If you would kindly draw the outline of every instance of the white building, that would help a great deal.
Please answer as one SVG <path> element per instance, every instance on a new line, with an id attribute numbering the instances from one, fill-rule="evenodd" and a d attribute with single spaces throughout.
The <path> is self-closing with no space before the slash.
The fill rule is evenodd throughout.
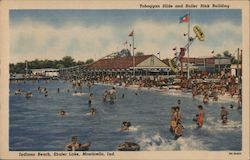
<path id="1" fill-rule="evenodd" d="M 34 75 L 45 76 L 51 77 L 55 77 L 59 76 L 59 70 L 58 69 L 48 68 L 44 68 L 42 69 L 31 69 L 31 73 Z"/>

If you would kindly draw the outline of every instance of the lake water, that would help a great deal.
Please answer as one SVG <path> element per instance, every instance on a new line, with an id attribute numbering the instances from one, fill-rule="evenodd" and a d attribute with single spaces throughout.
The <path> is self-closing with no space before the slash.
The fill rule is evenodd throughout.
<path id="1" fill-rule="evenodd" d="M 192 120 L 197 112 L 197 105 L 202 104 L 202 100 L 199 96 L 194 101 L 189 93 L 171 92 L 162 92 L 146 90 L 128 89 L 117 87 L 117 100 L 115 104 L 104 103 L 102 100 L 102 95 L 105 89 L 110 89 L 112 86 L 102 85 L 95 85 L 92 89 L 94 96 L 92 106 L 97 109 L 97 114 L 93 116 L 88 115 L 89 110 L 88 103 L 88 95 L 78 96 L 71 96 L 74 91 L 70 83 L 62 81 L 51 81 L 47 84 L 43 81 L 32 83 L 32 81 L 24 83 L 14 83 L 10 84 L 10 95 L 9 99 L 10 121 L 9 139 L 10 151 L 63 151 L 65 145 L 70 142 L 71 136 L 77 136 L 80 143 L 91 141 L 90 151 L 108 151 L 115 150 L 119 144 L 126 140 L 132 141 L 138 143 L 142 150 L 160 150 L 164 151 L 181 150 L 234 150 L 238 151 L 242 149 L 242 115 L 241 110 L 237 110 L 236 100 L 225 97 L 217 102 L 211 102 L 207 105 L 203 105 L 205 110 L 205 120 L 203 128 L 197 130 L 195 122 Z M 182 101 L 181 108 L 183 119 L 184 132 L 182 137 L 175 141 L 173 135 L 169 132 L 170 114 L 170 108 L 177 103 L 178 98 Z M 223 126 L 220 121 L 220 108 L 223 104 L 229 111 L 228 124 Z M 18 88 L 22 90 L 29 91 L 33 93 L 32 97 L 28 99 L 21 95 L 14 95 L 14 91 Z M 129 132 L 118 132 L 121 126 L 123 121 L 130 121 L 132 126 Z M 50 96 L 46 97 L 37 90 L 38 86 L 47 88 Z M 63 108 L 68 114 L 62 117 L 57 114 Z M 86 85 L 82 92 L 89 93 Z M 235 107 L 232 109 L 228 106 L 232 103 Z M 57 93 L 57 88 L 60 88 L 60 93 Z M 66 91 L 70 88 L 70 94 Z M 122 94 L 126 95 L 122 99 Z"/>

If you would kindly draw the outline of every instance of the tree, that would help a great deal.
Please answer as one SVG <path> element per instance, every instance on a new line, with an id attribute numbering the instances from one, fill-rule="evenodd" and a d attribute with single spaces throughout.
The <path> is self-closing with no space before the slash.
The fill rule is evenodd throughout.
<path id="1" fill-rule="evenodd" d="M 142 52 L 136 52 L 135 56 L 143 56 L 145 54 Z"/>
<path id="2" fill-rule="evenodd" d="M 49 59 L 41 60 L 36 59 L 32 61 L 29 61 L 28 64 L 28 68 L 31 69 L 51 68 L 57 68 L 55 69 L 71 67 L 77 65 L 82 65 L 86 63 L 82 61 L 75 62 L 73 58 L 70 56 L 66 56 L 59 60 L 47 60 Z M 20 74 L 25 73 L 25 69 L 26 65 L 25 62 L 18 62 L 20 63 L 13 64 L 9 64 L 9 72 L 12 73 L 16 73 Z M 93 59 L 89 59 L 85 62 L 89 64 L 94 62 L 94 60 Z"/>
<path id="3" fill-rule="evenodd" d="M 10 73 L 15 73 L 15 65 L 11 63 L 10 65 L 9 63 L 9 67 Z"/>
<path id="4" fill-rule="evenodd" d="M 214 56 L 214 57 L 219 58 L 223 56 L 219 53 Z"/>
<path id="5" fill-rule="evenodd" d="M 79 61 L 75 64 L 80 65 L 84 65 L 85 63 L 83 61 Z"/>
<path id="6" fill-rule="evenodd" d="M 227 58 L 232 58 L 232 54 L 228 52 L 230 51 L 227 50 L 223 52 L 223 56 Z"/>
<path id="7" fill-rule="evenodd" d="M 237 64 L 238 62 L 238 60 L 234 57 L 236 56 L 234 56 L 227 50 L 226 50 L 221 54 L 219 53 L 214 56 L 216 58 L 222 58 L 222 57 L 230 59 L 231 63 L 233 64 Z"/>
<path id="8" fill-rule="evenodd" d="M 57 69 L 64 68 L 65 66 L 63 64 L 59 63 L 54 67 Z"/>
<path id="9" fill-rule="evenodd" d="M 74 59 L 70 56 L 66 56 L 62 58 L 62 64 L 66 67 L 70 67 L 74 65 Z"/>
<path id="10" fill-rule="evenodd" d="M 15 72 L 18 73 L 24 74 L 25 73 L 25 69 L 26 67 L 25 62 L 20 62 L 16 64 L 14 68 L 15 68 Z"/>
<path id="11" fill-rule="evenodd" d="M 86 60 L 85 64 L 90 64 L 94 62 L 94 60 L 93 59 L 89 59 L 87 60 Z"/>

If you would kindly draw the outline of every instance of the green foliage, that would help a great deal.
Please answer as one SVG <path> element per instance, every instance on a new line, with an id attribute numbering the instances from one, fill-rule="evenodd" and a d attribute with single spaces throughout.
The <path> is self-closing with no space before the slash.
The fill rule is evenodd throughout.
<path id="1" fill-rule="evenodd" d="M 40 60 L 36 59 L 32 61 L 28 61 L 28 69 L 33 69 L 50 68 L 54 68 L 56 69 L 70 67 L 78 65 L 82 65 L 89 64 L 93 63 L 95 61 L 93 59 L 89 59 L 85 61 L 87 62 L 81 61 L 75 62 L 75 60 L 70 56 L 66 56 L 59 60 L 50 60 L 46 59 L 44 60 Z M 25 73 L 25 69 L 26 65 L 25 62 L 19 62 L 15 64 L 9 64 L 9 72 L 12 73 L 24 74 Z"/>
<path id="2" fill-rule="evenodd" d="M 90 64 L 94 62 L 94 60 L 93 59 L 89 59 L 88 60 L 87 59 L 85 63 L 87 64 Z"/>
<path id="3" fill-rule="evenodd" d="M 74 59 L 70 56 L 66 56 L 62 58 L 62 62 L 66 68 L 67 67 L 74 66 L 75 64 Z"/>
<path id="4" fill-rule="evenodd" d="M 142 52 L 136 52 L 135 56 L 143 56 L 145 54 Z"/>
<path id="5" fill-rule="evenodd" d="M 82 61 L 79 61 L 75 64 L 78 65 L 84 65 L 86 63 Z"/>
<path id="6" fill-rule="evenodd" d="M 221 54 L 221 53 L 216 54 L 214 57 L 219 58 L 229 58 L 230 59 L 232 64 L 237 64 L 238 62 L 238 61 L 235 56 L 234 56 L 227 50 L 225 51 Z"/>

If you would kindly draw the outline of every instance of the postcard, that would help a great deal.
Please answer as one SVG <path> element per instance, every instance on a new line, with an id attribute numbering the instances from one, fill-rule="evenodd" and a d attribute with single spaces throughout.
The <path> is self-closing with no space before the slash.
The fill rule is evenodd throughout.
<path id="1" fill-rule="evenodd" d="M 1 44 L 0 69 L 1 93 L 0 110 L 1 138 L 0 159 L 127 159 L 144 160 L 149 159 L 222 160 L 226 159 L 239 160 L 249 160 L 249 44 L 249 1 L 181 1 L 111 0 L 76 1 L 56 0 L 14 1 L 1 0 L 0 4 Z"/>

